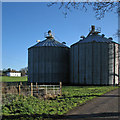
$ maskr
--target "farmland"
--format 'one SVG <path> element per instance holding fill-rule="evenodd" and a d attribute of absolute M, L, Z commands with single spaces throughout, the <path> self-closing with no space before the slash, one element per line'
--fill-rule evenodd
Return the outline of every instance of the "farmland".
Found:
<path fill-rule="evenodd" d="M 69 110 L 81 105 L 94 98 L 112 90 L 117 88 L 119 87 L 107 86 L 100 87 L 96 86 L 64 86 L 62 90 L 62 96 L 58 96 L 55 98 L 50 98 L 45 100 L 42 98 L 38 98 L 31 96 L 25 97 L 27 96 L 17 95 L 18 96 L 12 95 L 8 95 L 5 97 L 3 97 L 3 107 L 2 105 L 3 114 L 4 116 L 15 115 L 20 115 L 22 116 L 27 115 L 31 116 L 32 115 L 35 117 L 34 115 L 38 115 L 39 117 L 39 119 L 47 116 L 49 118 L 50 116 L 57 117 L 58 115 L 62 115 L 66 114 Z"/>
<path fill-rule="evenodd" d="M 20 82 L 27 81 L 27 77 L 26 76 L 24 77 L 14 77 L 2 76 L 1 78 L 0 76 L 0 81 L 2 77 L 2 82 L 19 82 L 22 81 Z"/>

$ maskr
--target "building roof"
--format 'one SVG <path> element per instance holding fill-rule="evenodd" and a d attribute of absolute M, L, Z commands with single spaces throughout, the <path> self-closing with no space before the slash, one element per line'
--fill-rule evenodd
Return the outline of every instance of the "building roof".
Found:
<path fill-rule="evenodd" d="M 22 72 L 16 71 L 8 71 L 11 73 L 20 73 Z"/>
<path fill-rule="evenodd" d="M 69 47 L 64 44 L 57 41 L 53 38 L 51 39 L 48 38 L 42 41 L 37 43 L 36 45 L 32 46 L 33 47 L 38 47 L 49 46 L 62 47 Z"/>

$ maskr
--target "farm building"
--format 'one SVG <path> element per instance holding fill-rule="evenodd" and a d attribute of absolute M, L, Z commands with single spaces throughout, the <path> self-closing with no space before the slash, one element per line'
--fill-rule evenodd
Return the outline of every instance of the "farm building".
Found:
<path fill-rule="evenodd" d="M 31 82 L 35 83 L 36 82 L 46 84 L 52 83 L 56 84 L 60 82 L 60 81 L 64 83 L 68 83 L 69 77 L 69 46 L 68 48 L 65 44 L 65 42 L 61 43 L 55 40 L 51 33 L 51 31 L 48 31 L 48 34 L 44 37 L 46 37 L 46 39 L 42 41 L 37 41 L 39 42 L 35 45 L 29 48 L 28 49 L 28 81 Z"/>
<path fill-rule="evenodd" d="M 7 76 L 14 77 L 21 77 L 21 73 L 17 71 L 9 71 L 11 72 L 7 72 Z"/>
<path fill-rule="evenodd" d="M 80 41 L 72 45 L 71 44 L 70 53 L 70 82 L 71 84 L 80 85 L 111 85 L 118 84 L 120 72 L 119 70 L 120 62 L 120 45 L 112 40 L 112 38 L 107 38 L 103 35 L 105 34 L 99 35 L 100 32 L 99 32 L 95 30 L 95 26 L 92 26 L 92 30 L 90 32 L 87 37 L 82 36 Z"/>

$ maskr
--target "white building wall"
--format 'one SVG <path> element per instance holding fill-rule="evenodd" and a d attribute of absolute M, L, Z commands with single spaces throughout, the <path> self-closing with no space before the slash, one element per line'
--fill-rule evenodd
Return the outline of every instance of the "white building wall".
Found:
<path fill-rule="evenodd" d="M 21 77 L 21 73 L 14 73 L 11 72 L 7 73 L 7 76 L 12 76 L 17 77 Z"/>

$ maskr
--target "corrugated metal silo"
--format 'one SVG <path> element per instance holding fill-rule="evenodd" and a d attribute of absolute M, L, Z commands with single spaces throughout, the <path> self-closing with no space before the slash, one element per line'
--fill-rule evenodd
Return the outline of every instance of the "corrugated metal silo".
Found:
<path fill-rule="evenodd" d="M 55 83 L 55 84 L 60 82 L 60 81 L 64 83 L 68 83 L 69 77 L 69 47 L 68 47 L 63 43 L 61 43 L 55 40 L 53 36 L 51 35 L 51 31 L 48 31 L 48 35 L 46 37 L 47 39 L 43 41 L 39 42 L 35 45 L 29 48 L 28 51 L 28 81 L 31 82 L 46 83 Z"/>
<path fill-rule="evenodd" d="M 94 26 L 92 26 L 92 29 L 86 38 L 82 36 L 83 39 L 76 43 L 72 45 L 71 44 L 70 53 L 71 65 L 70 69 L 71 73 L 70 80 L 71 80 L 71 84 L 74 84 L 79 85 L 77 84 L 84 85 L 103 85 L 118 84 L 119 76 L 120 72 L 119 71 L 119 59 L 120 55 L 118 54 L 119 48 L 119 44 L 111 40 L 111 38 L 105 38 L 103 34 L 101 35 L 97 34 L 100 32 L 96 31 Z"/>

